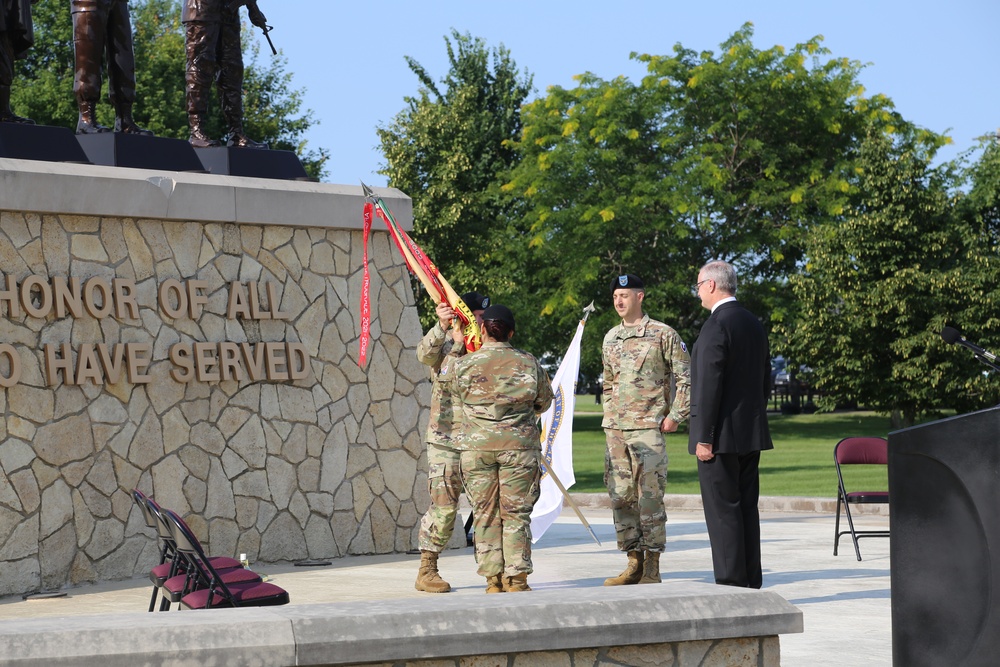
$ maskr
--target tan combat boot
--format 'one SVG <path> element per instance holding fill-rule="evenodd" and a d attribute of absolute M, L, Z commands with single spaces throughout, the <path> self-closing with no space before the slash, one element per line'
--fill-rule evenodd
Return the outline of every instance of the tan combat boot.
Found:
<path fill-rule="evenodd" d="M 501 573 L 486 578 L 487 584 L 486 593 L 488 594 L 505 592 Z"/>
<path fill-rule="evenodd" d="M 643 573 L 644 552 L 640 551 L 628 551 L 628 564 L 625 570 L 619 576 L 605 579 L 604 586 L 630 585 L 639 583 Z"/>
<path fill-rule="evenodd" d="M 506 592 L 519 592 L 530 591 L 532 590 L 527 583 L 527 573 L 522 573 L 514 576 L 505 577 L 504 582 L 504 587 Z"/>
<path fill-rule="evenodd" d="M 437 564 L 439 553 L 423 550 L 421 552 L 421 560 L 415 585 L 416 590 L 421 591 L 435 593 L 442 593 L 451 591 L 450 584 L 441 578 L 438 571 Z"/>
<path fill-rule="evenodd" d="M 661 583 L 659 567 L 659 562 L 660 552 L 645 551 L 641 580 L 637 583 L 642 584 Z"/>

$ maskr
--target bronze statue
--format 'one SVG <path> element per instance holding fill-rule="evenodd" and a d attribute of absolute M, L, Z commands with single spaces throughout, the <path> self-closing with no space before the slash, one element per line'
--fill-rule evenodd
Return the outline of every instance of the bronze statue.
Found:
<path fill-rule="evenodd" d="M 203 129 L 208 107 L 210 89 L 213 79 L 216 83 L 224 117 L 228 126 L 227 146 L 266 149 L 268 145 L 251 140 L 244 131 L 242 89 L 244 68 L 241 51 L 239 6 L 247 4 L 251 23 L 263 29 L 266 25 L 266 19 L 254 0 L 184 0 L 182 19 L 184 25 L 187 60 L 186 81 L 186 93 L 191 145 L 195 147 L 219 146 L 222 142 L 210 138 Z"/>
<path fill-rule="evenodd" d="M 34 124 L 33 120 L 19 116 L 13 113 L 10 106 L 10 98 L 14 72 L 14 61 L 24 57 L 33 44 L 33 31 L 31 7 L 37 0 L 12 0 L 0 0 L 0 122 L 9 122 L 27 124 Z"/>
<path fill-rule="evenodd" d="M 75 65 L 74 90 L 79 110 L 77 134 L 91 134 L 112 131 L 96 121 L 96 109 L 102 83 L 102 58 L 107 53 L 110 96 L 116 115 L 114 132 L 151 136 L 153 132 L 137 126 L 132 117 L 132 110 L 135 99 L 135 66 L 132 33 L 127 0 L 71 0 L 74 31 Z"/>

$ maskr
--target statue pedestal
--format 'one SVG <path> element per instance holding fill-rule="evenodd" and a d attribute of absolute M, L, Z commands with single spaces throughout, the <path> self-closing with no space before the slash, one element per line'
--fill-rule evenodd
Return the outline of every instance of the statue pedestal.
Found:
<path fill-rule="evenodd" d="M 171 171 L 200 172 L 205 171 L 193 148 L 187 141 L 179 139 L 108 132 L 94 134 L 74 135 L 80 146 L 92 163 L 100 165 Z"/>
<path fill-rule="evenodd" d="M 213 174 L 288 180 L 310 180 L 297 156 L 292 151 L 224 147 L 197 148 L 195 152 L 205 170 Z"/>
<path fill-rule="evenodd" d="M 77 142 L 72 131 L 63 127 L 0 122 L 0 157 L 18 159 L 89 164 L 88 157 Z"/>

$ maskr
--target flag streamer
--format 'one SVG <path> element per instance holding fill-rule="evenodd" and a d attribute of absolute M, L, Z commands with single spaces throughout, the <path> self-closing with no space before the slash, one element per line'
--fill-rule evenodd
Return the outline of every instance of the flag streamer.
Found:
<path fill-rule="evenodd" d="M 367 245 L 371 227 L 371 218 L 376 215 L 385 223 L 392 239 L 404 260 L 409 271 L 420 280 L 435 303 L 447 302 L 456 312 L 461 325 L 466 349 L 475 352 L 481 345 L 481 332 L 473 314 L 426 254 L 396 222 L 384 201 L 362 182 L 362 186 L 366 199 L 364 210 L 365 221 L 364 230 L 364 272 L 361 302 L 361 350 L 359 356 L 359 366 L 364 366 L 367 359 L 367 348 L 370 342 L 370 307 Z"/>

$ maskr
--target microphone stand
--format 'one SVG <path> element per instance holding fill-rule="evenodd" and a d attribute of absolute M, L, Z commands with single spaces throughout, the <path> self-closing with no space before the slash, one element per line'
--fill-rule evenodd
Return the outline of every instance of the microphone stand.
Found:
<path fill-rule="evenodd" d="M 991 361 L 985 356 L 979 353 L 975 353 L 974 357 L 981 362 L 996 371 L 1000 373 L 1000 366 Z"/>

